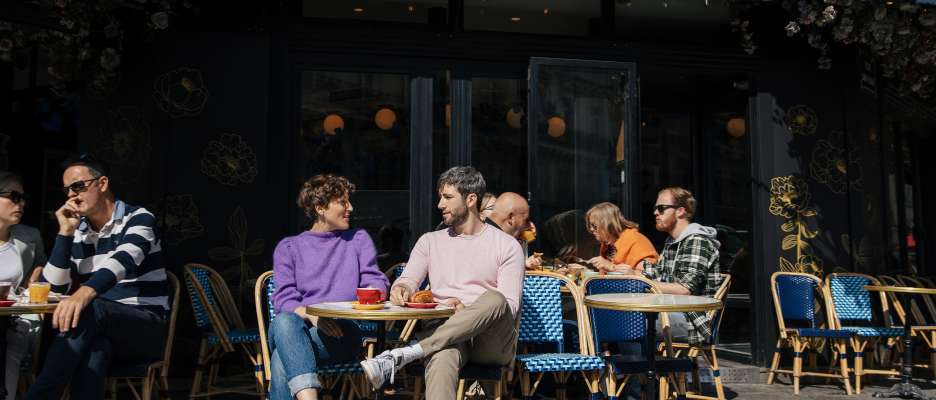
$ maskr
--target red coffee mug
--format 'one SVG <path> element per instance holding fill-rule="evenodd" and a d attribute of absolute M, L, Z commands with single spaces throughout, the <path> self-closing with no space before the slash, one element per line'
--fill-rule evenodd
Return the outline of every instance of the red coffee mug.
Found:
<path fill-rule="evenodd" d="M 356 294 L 359 304 L 376 304 L 382 301 L 383 296 L 383 292 L 379 289 L 375 288 L 356 288 Z"/>

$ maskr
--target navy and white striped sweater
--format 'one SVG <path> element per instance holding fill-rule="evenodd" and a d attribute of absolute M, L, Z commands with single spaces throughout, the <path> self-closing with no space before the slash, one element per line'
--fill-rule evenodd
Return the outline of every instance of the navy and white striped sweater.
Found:
<path fill-rule="evenodd" d="M 43 271 L 43 279 L 52 284 L 54 292 L 65 292 L 72 283 L 71 271 L 75 271 L 81 284 L 93 288 L 99 297 L 134 306 L 159 306 L 168 311 L 170 290 L 165 269 L 161 262 L 161 246 L 155 230 L 155 216 L 144 208 L 130 205 L 117 200 L 112 218 L 96 233 L 84 217 L 73 237 L 57 236 L 48 262 Z"/>

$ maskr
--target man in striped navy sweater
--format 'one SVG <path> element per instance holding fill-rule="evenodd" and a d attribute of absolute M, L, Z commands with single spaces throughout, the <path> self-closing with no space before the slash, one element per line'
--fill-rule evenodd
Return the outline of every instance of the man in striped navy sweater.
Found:
<path fill-rule="evenodd" d="M 60 331 L 49 350 L 42 371 L 26 395 L 26 399 L 61 399 L 65 386 L 70 384 L 71 399 L 103 399 L 107 374 L 122 365 L 161 359 L 167 336 L 168 299 L 171 291 L 164 266 L 160 262 L 160 243 L 156 235 L 154 216 L 144 208 L 130 205 L 116 199 L 109 181 L 104 164 L 86 155 L 66 164 L 63 176 L 64 190 L 68 198 L 64 205 L 55 212 L 60 227 L 51 255 L 43 273 L 43 279 L 51 283 L 53 291 L 62 293 L 77 285 L 77 290 L 58 305 L 52 317 L 52 326 Z"/>

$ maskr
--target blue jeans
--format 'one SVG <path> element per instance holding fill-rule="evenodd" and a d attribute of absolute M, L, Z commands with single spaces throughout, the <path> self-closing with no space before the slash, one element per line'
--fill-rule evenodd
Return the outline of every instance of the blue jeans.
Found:
<path fill-rule="evenodd" d="M 58 334 L 50 346 L 41 372 L 26 394 L 25 399 L 60 399 L 66 385 L 70 384 L 70 398 L 75 399 L 104 399 L 105 381 L 108 375 L 108 367 L 113 363 L 125 364 L 157 361 L 163 359 L 168 327 L 165 313 L 141 307 L 132 306 L 100 298 L 96 298 L 82 310 L 77 327 Z"/>
<path fill-rule="evenodd" d="M 335 320 L 342 332 L 342 336 L 338 338 L 319 333 L 318 329 L 293 312 L 285 312 L 276 316 L 270 325 L 268 341 L 271 353 L 271 378 L 270 399 L 275 400 L 291 400 L 299 391 L 309 388 L 322 388 L 317 372 L 318 366 L 351 361 L 359 358 L 363 334 L 360 328 L 353 320 Z"/>

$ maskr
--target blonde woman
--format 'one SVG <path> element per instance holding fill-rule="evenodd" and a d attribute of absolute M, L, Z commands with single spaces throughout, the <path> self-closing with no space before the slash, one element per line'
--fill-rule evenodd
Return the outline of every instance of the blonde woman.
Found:
<path fill-rule="evenodd" d="M 481 220 L 483 221 L 490 217 L 494 210 L 494 205 L 497 198 L 493 193 L 487 192 L 483 196 L 479 207 Z"/>
<path fill-rule="evenodd" d="M 586 214 L 585 218 L 588 230 L 601 245 L 599 255 L 590 259 L 589 263 L 603 273 L 612 272 L 621 272 L 627 269 L 642 271 L 645 263 L 655 263 L 659 257 L 653 245 L 646 236 L 640 233 L 637 224 L 624 218 L 619 208 L 614 203 L 604 202 L 592 207 Z"/>

